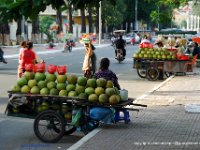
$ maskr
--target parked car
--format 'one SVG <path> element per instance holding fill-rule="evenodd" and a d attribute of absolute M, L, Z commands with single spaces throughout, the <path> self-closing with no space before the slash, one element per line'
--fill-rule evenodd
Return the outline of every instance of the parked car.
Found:
<path fill-rule="evenodd" d="M 127 34 L 128 35 L 124 35 L 123 38 L 126 42 L 126 44 L 130 44 L 131 42 L 131 35 Z"/>

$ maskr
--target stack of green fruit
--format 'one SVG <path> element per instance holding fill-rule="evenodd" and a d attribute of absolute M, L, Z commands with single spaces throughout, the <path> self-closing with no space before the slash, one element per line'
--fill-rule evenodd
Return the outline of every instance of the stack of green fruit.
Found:
<path fill-rule="evenodd" d="M 27 93 L 35 94 L 48 95 L 55 95 L 67 97 L 77 97 L 81 99 L 85 99 L 91 102 L 96 103 L 100 103 L 105 104 L 103 103 L 118 104 L 121 99 L 119 92 L 115 86 L 114 88 L 113 82 L 109 80 L 107 82 L 107 80 L 103 78 L 95 79 L 88 79 L 84 77 L 76 77 L 78 76 L 72 74 L 70 75 L 59 75 L 47 73 L 43 73 L 37 72 L 38 73 L 28 72 L 26 71 L 23 77 L 18 80 L 16 85 L 13 86 L 12 91 L 16 92 Z M 45 108 L 47 108 L 46 106 L 45 104 Z"/>
<path fill-rule="evenodd" d="M 165 48 L 141 48 L 132 56 L 137 59 L 143 58 L 154 59 L 170 60 L 172 60 L 176 59 L 176 53 L 174 53 Z"/>

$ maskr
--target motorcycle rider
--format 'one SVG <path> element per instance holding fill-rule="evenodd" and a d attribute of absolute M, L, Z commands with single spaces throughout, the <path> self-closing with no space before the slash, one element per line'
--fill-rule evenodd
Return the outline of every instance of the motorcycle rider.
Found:
<path fill-rule="evenodd" d="M 117 58 L 117 49 L 122 49 L 123 53 L 123 55 L 124 59 L 126 55 L 125 44 L 126 46 L 126 42 L 127 41 L 123 40 L 122 35 L 120 35 L 119 39 L 115 40 L 115 47 L 116 45 L 115 54 Z"/>
<path fill-rule="evenodd" d="M 72 48 L 72 47 L 71 43 L 69 39 L 66 39 L 66 42 L 64 47 L 64 51 L 62 52 L 67 52 L 67 51 L 71 52 Z"/>

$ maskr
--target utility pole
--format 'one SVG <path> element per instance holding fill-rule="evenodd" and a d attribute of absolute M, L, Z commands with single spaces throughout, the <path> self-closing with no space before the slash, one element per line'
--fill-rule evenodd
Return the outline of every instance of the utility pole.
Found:
<path fill-rule="evenodd" d="M 100 7 L 99 5 L 99 46 L 101 43 L 101 39 L 102 29 L 102 25 L 101 12 L 101 0 L 99 3 Z"/>

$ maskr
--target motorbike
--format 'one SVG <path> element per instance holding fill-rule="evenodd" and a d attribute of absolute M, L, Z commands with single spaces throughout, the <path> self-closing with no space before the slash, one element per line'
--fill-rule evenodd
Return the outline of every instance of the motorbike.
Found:
<path fill-rule="evenodd" d="M 69 52 L 67 51 L 71 52 L 72 50 L 73 44 L 74 46 L 73 41 L 68 41 L 64 46 L 64 51 L 62 52 Z"/>
<path fill-rule="evenodd" d="M 119 63 L 123 61 L 125 59 L 123 55 L 123 50 L 121 49 L 116 49 L 117 53 L 115 60 L 116 59 L 117 59 Z"/>
<path fill-rule="evenodd" d="M 121 49 L 117 49 L 115 44 L 114 43 L 113 47 L 115 50 L 116 55 L 115 59 L 120 63 L 126 58 L 123 56 L 123 50 Z"/>

